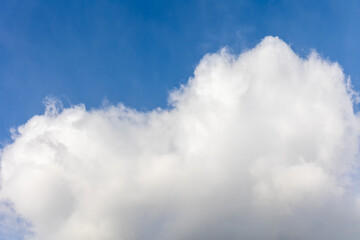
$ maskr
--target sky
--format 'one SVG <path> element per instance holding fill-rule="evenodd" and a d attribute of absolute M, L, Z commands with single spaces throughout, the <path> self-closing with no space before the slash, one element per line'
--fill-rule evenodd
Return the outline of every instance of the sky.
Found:
<path fill-rule="evenodd" d="M 357 239 L 360 233 L 360 200 L 358 179 L 360 119 L 356 113 L 360 83 L 359 57 L 360 53 L 360 3 L 356 1 L 151 1 L 8 1 L 0 1 L 0 135 L 1 148 L 0 191 L 0 239 L 109 239 L 228 239 Z"/>
<path fill-rule="evenodd" d="M 10 137 L 9 129 L 25 123 L 32 115 L 44 113 L 43 100 L 48 96 L 59 97 L 66 106 L 84 103 L 88 109 L 100 107 L 104 99 L 114 104 L 121 102 L 128 106 L 142 110 L 147 110 L 167 106 L 168 92 L 186 82 L 193 73 L 195 67 L 205 54 L 215 52 L 227 45 L 233 52 L 238 53 L 253 47 L 267 35 L 278 36 L 292 46 L 295 51 L 302 56 L 307 56 L 312 49 L 316 49 L 323 57 L 340 63 L 346 74 L 351 76 L 354 86 L 360 87 L 360 71 L 358 65 L 360 53 L 360 32 L 358 25 L 360 18 L 360 3 L 356 1 L 273 1 L 164 1 L 158 0 L 150 1 L 14 1 L 3 0 L 0 4 L 0 110 L 2 114 L 0 120 L 0 141 L 6 144 Z"/>

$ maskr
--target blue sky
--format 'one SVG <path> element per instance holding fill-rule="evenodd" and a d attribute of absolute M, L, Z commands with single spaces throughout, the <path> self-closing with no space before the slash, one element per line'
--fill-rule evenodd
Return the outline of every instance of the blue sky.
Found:
<path fill-rule="evenodd" d="M 54 96 L 60 98 L 65 105 L 84 103 L 88 109 L 100 106 L 105 97 L 112 103 L 122 102 L 129 106 L 142 110 L 158 107 L 166 107 L 168 91 L 187 81 L 188 77 L 192 75 L 194 68 L 204 54 L 217 51 L 224 46 L 228 46 L 236 53 L 252 47 L 267 35 L 276 35 L 288 43 L 301 55 L 306 56 L 313 47 L 323 56 L 342 65 L 346 74 L 350 74 L 356 88 L 360 87 L 360 69 L 358 65 L 360 58 L 360 30 L 358 26 L 360 19 L 360 1 L 321 1 L 278 1 L 274 0 L 252 1 L 161 1 L 41 1 L 33 0 L 29 1 L 5 0 L 0 2 L 0 138 L 3 142 L 9 138 L 9 128 L 22 124 L 33 115 L 42 113 L 44 109 L 42 101 L 46 96 Z"/>

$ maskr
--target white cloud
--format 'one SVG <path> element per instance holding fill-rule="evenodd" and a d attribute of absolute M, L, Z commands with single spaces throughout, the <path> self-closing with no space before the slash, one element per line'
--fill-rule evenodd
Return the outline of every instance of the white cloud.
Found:
<path fill-rule="evenodd" d="M 359 139 L 359 118 L 353 111 L 353 100 L 356 93 L 351 90 L 339 65 L 325 60 L 313 53 L 306 59 L 299 58 L 288 45 L 277 38 L 267 37 L 255 48 L 238 56 L 231 55 L 225 50 L 207 55 L 202 59 L 188 83 L 170 94 L 171 109 L 141 112 L 119 105 L 88 111 L 81 105 L 59 111 L 54 103 L 49 101 L 45 115 L 35 116 L 19 128 L 13 143 L 4 148 L 1 155 L 1 199 L 12 202 L 17 213 L 31 222 L 34 239 L 46 240 L 137 239 L 175 240 L 186 239 L 269 239 L 358 239 L 360 232 L 358 193 L 354 179 L 357 175 Z"/>

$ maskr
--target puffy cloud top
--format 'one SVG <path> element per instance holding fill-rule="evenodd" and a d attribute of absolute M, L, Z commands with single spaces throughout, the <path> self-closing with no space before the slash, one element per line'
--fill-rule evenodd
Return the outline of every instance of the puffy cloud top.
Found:
<path fill-rule="evenodd" d="M 360 117 L 353 112 L 353 100 L 356 96 L 338 64 L 324 60 L 315 53 L 304 59 L 297 56 L 288 45 L 276 37 L 267 37 L 253 49 L 236 56 L 224 49 L 217 53 L 207 55 L 201 60 L 189 82 L 170 94 L 171 109 L 142 112 L 119 105 L 88 111 L 81 105 L 59 110 L 49 101 L 45 114 L 31 119 L 14 133 L 14 141 L 3 149 L 1 155 L 1 187 L 2 211 L 13 225 L 22 219 L 31 225 L 23 224 L 31 233 L 26 238 L 42 240 L 89 240 L 150 239 L 155 240 L 244 239 L 267 240 L 294 239 L 358 239 L 360 232 L 360 215 L 357 180 Z"/>

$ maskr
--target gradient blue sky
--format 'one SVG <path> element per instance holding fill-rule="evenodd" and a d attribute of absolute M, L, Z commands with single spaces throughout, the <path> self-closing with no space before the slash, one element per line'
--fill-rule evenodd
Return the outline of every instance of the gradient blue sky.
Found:
<path fill-rule="evenodd" d="M 168 91 L 186 82 L 193 72 L 195 66 L 204 54 L 216 51 L 225 46 L 229 46 L 235 54 L 252 47 L 267 35 L 277 35 L 292 46 L 297 53 L 305 57 L 313 47 L 323 56 L 338 62 L 343 66 L 345 73 L 351 76 L 357 90 L 360 85 L 360 27 L 360 2 L 355 0 L 343 1 L 337 0 L 301 1 L 290 0 L 228 1 L 203 0 L 195 1 L 170 1 L 166 0 L 148 1 L 96 1 L 90 0 L 80 1 L 2 0 L 0 6 L 0 140 L 5 143 L 10 136 L 9 129 L 25 122 L 33 115 L 42 113 L 44 109 L 42 102 L 46 96 L 60 97 L 65 105 L 83 103 L 89 108 L 99 107 L 105 97 L 112 103 L 122 102 L 129 106 L 144 110 L 160 107 L 166 107 Z"/>

